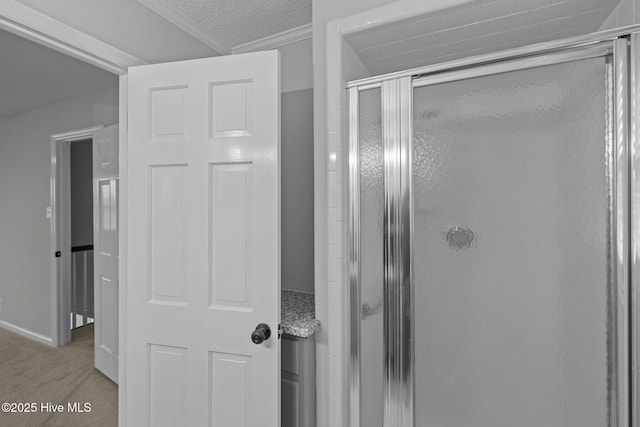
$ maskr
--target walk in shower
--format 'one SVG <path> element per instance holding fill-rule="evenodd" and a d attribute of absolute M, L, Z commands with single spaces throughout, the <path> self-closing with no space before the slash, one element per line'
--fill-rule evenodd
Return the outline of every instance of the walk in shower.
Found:
<path fill-rule="evenodd" d="M 635 272 L 636 194 L 636 100 L 638 35 L 603 33 L 595 36 L 540 45 L 442 65 L 356 81 L 349 84 L 349 171 L 350 333 L 349 352 L 351 427 L 451 427 L 628 426 L 636 410 L 631 398 L 635 382 L 631 376 L 635 358 L 633 281 Z"/>

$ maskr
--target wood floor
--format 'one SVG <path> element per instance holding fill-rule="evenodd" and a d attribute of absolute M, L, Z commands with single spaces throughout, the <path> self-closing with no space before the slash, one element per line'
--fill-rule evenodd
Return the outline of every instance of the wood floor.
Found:
<path fill-rule="evenodd" d="M 117 427 L 117 386 L 93 367 L 93 324 L 75 330 L 72 343 L 64 347 L 54 348 L 36 342 L 0 328 L 0 403 L 31 404 L 35 403 L 36 411 L 32 413 L 10 413 L 0 412 L 0 426 L 15 427 Z"/>

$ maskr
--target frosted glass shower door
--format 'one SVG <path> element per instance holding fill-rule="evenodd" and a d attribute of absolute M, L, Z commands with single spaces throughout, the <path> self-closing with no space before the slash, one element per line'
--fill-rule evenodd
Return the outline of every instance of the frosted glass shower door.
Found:
<path fill-rule="evenodd" d="M 383 357 L 384 348 L 383 337 L 383 262 L 384 172 L 381 93 L 380 87 L 361 91 L 358 96 L 358 122 L 357 185 L 359 189 L 359 282 L 353 298 L 358 302 L 353 321 L 359 331 L 359 338 L 353 344 L 358 346 L 357 353 L 367 357 L 360 357 L 355 368 L 359 382 L 361 413 L 361 425 L 371 427 L 383 427 L 383 411 L 384 366 Z"/>
<path fill-rule="evenodd" d="M 413 95 L 412 192 L 412 250 L 414 321 L 415 427 L 501 427 L 610 426 L 612 366 L 612 303 L 609 292 L 612 286 L 612 190 L 611 88 L 611 69 L 606 57 L 600 57 L 417 87 Z"/>

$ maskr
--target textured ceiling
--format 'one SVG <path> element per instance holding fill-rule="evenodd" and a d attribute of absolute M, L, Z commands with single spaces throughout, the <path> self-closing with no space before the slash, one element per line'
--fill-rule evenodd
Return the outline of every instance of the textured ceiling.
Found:
<path fill-rule="evenodd" d="M 79 96 L 118 85 L 118 77 L 88 64 L 20 37 L 4 31 L 0 31 L 0 50 L 2 57 L 0 65 L 0 118 L 11 116 L 37 107 L 57 102 L 62 100 Z"/>
<path fill-rule="evenodd" d="M 312 11 L 311 0 L 140 0 L 141 2 L 162 14 L 178 15 L 181 21 L 185 21 L 214 39 L 227 50 L 239 45 L 311 23 L 312 19 Z"/>
<path fill-rule="evenodd" d="M 618 0 L 477 0 L 467 5 L 448 9 L 348 35 L 346 40 L 356 52 L 371 75 L 383 74 L 521 46 L 589 33 L 597 31 L 618 3 Z"/>

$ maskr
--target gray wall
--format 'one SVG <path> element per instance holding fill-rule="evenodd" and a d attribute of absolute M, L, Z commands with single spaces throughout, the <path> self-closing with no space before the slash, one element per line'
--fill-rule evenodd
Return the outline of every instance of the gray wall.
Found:
<path fill-rule="evenodd" d="M 279 47 L 281 58 L 281 188 L 281 287 L 288 289 L 310 292 L 314 292 L 314 212 L 313 183 L 314 177 L 313 138 L 313 81 L 312 40 L 309 38 Z"/>
<path fill-rule="evenodd" d="M 0 194 L 3 201 L 0 205 L 0 269 L 2 276 L 0 283 L 0 296 L 4 301 L 4 307 L 0 312 L 0 323 L 8 327 L 16 326 L 45 338 L 51 338 L 51 281 L 50 222 L 45 216 L 46 207 L 50 205 L 50 138 L 53 134 L 100 125 L 108 125 L 118 122 L 118 88 L 113 88 L 43 107 L 0 121 Z"/>
<path fill-rule="evenodd" d="M 281 246 L 282 263 L 281 272 L 283 288 L 310 292 L 314 291 L 313 199 L 313 88 L 282 93 L 281 112 L 281 153 L 282 158 L 281 181 L 281 221 L 282 225 Z"/>
<path fill-rule="evenodd" d="M 93 245 L 93 204 L 92 183 L 93 179 L 92 166 L 92 140 L 82 141 L 72 143 L 70 149 L 71 213 L 71 246 Z"/>

